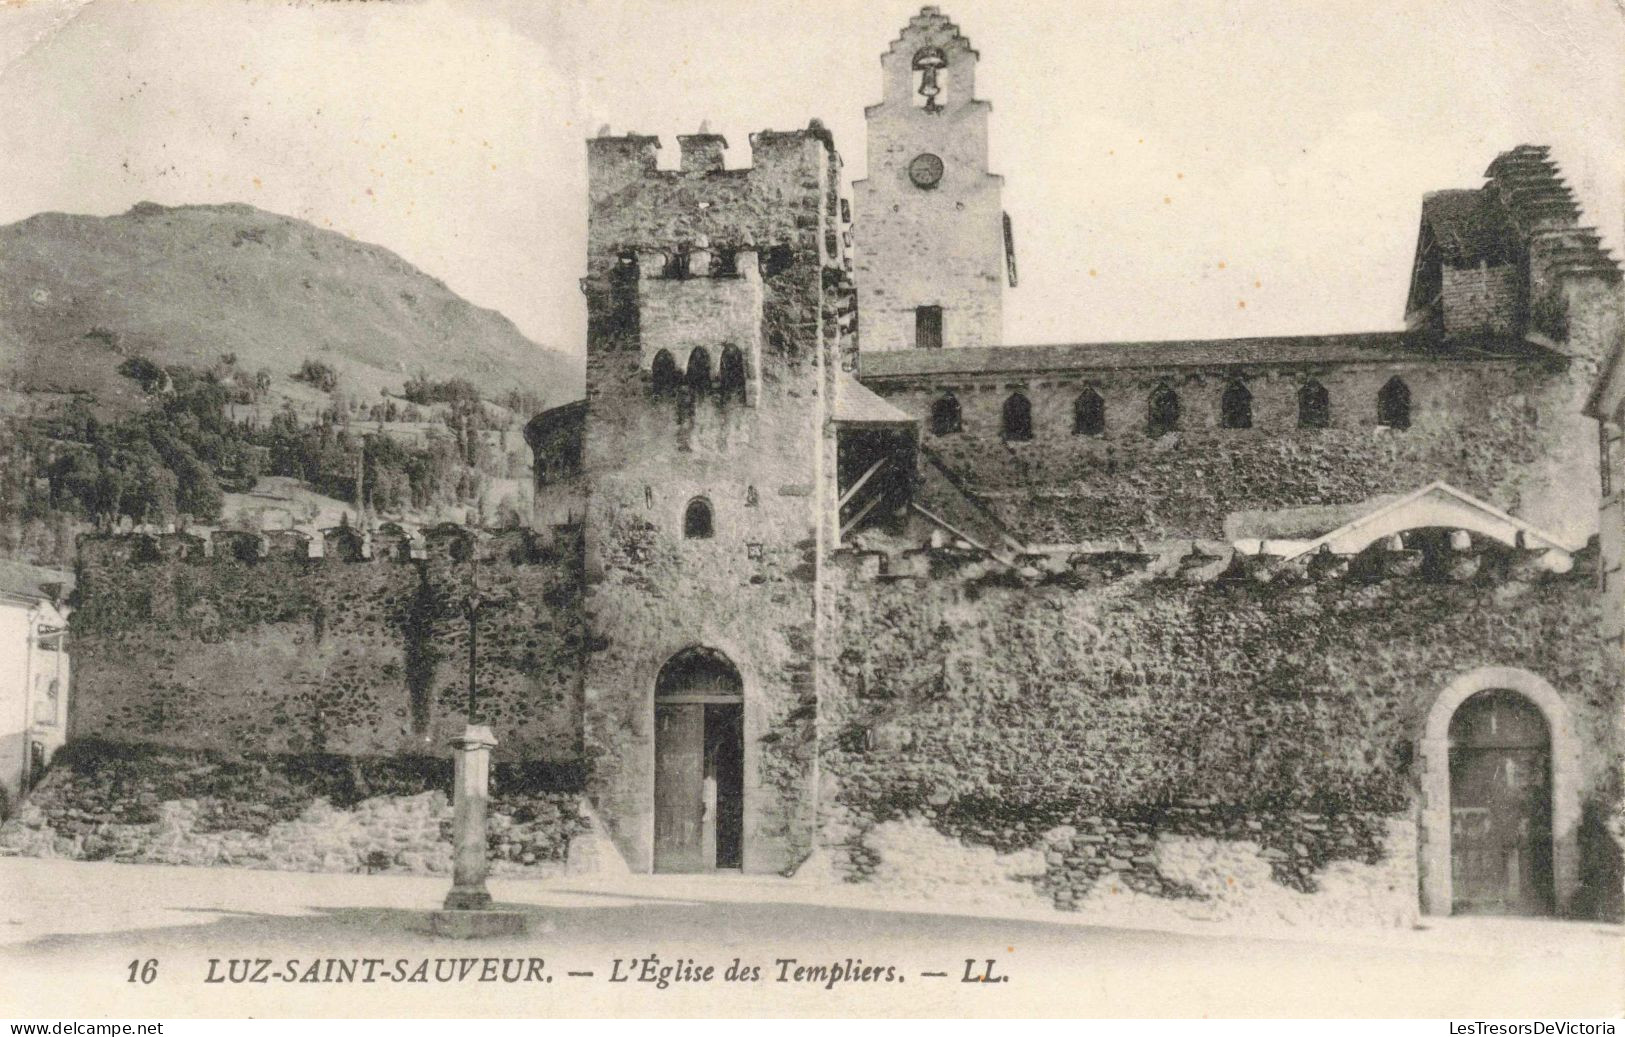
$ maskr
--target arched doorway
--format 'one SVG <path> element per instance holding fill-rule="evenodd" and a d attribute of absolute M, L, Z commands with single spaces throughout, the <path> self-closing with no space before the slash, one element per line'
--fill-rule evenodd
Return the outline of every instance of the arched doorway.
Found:
<path fill-rule="evenodd" d="M 1438 915 L 1455 913 L 1566 914 L 1579 887 L 1578 848 L 1580 753 L 1564 700 L 1552 686 L 1534 673 L 1515 667 L 1488 666 L 1460 674 L 1440 692 L 1428 713 L 1419 747 L 1421 800 L 1418 864 L 1423 913 Z"/>
<path fill-rule="evenodd" d="M 1502 688 L 1478 692 L 1457 709 L 1449 724 L 1452 910 L 1455 914 L 1545 915 L 1553 912 L 1551 797 L 1551 741 L 1548 726 L 1539 709 L 1523 696 Z"/>
<path fill-rule="evenodd" d="M 654 843 L 653 867 L 656 872 L 693 872 L 742 867 L 743 805 L 743 687 L 738 671 L 725 655 L 709 648 L 693 647 L 679 652 L 666 662 L 657 677 L 655 693 Z"/>

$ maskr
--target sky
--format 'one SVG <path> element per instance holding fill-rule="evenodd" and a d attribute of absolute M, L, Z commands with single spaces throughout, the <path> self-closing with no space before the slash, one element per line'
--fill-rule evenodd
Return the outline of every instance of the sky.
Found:
<path fill-rule="evenodd" d="M 879 56 L 919 4 L 870 0 L 436 0 L 371 4 L 246 0 L 6 0 L 0 3 L 0 224 L 47 210 L 110 215 L 136 204 L 245 202 L 388 247 L 475 303 L 502 311 L 539 344 L 579 354 L 584 336 L 585 139 L 603 125 L 663 136 L 662 164 L 676 165 L 675 136 L 707 123 L 730 139 L 729 165 L 748 165 L 750 131 L 802 127 L 817 116 L 832 130 L 851 179 L 865 172 L 863 107 L 880 99 Z M 1625 220 L 1625 8 L 1618 0 L 942 0 L 980 55 L 978 95 L 993 102 L 990 169 L 1003 175 L 1022 283 L 1006 294 L 1006 342 L 1032 343 L 1360 331 L 1399 327 L 1424 192 L 1477 185 L 1493 156 L 1520 143 L 1547 143 L 1617 256 Z"/>

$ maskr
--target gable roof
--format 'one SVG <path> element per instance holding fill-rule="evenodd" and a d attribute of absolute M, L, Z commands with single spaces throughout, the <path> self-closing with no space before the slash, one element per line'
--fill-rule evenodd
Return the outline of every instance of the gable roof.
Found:
<path fill-rule="evenodd" d="M 1341 555 L 1357 554 L 1378 541 L 1402 532 L 1431 527 L 1467 530 L 1509 545 L 1543 549 L 1558 553 L 1554 561 L 1566 569 L 1571 553 L 1585 546 L 1583 541 L 1567 540 L 1544 531 L 1442 481 L 1436 481 L 1306 543 L 1298 544 L 1283 560 L 1290 561 L 1324 550 Z"/>
<path fill-rule="evenodd" d="M 1423 196 L 1422 222 L 1444 261 L 1456 266 L 1476 265 L 1481 262 L 1499 263 L 1508 261 L 1516 254 L 1519 244 L 1516 229 L 1497 199 L 1484 189 L 1435 191 Z"/>

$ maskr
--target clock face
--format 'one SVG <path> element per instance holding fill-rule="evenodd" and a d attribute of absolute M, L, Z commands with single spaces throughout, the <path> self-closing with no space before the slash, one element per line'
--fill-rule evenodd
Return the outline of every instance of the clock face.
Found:
<path fill-rule="evenodd" d="M 922 153 L 913 159 L 908 166 L 908 173 L 911 180 L 918 188 L 927 189 L 935 187 L 941 180 L 944 170 L 943 162 L 936 154 Z"/>

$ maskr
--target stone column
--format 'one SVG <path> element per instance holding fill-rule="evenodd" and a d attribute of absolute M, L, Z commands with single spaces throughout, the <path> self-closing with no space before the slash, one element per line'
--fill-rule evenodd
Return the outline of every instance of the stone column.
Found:
<path fill-rule="evenodd" d="M 490 906 L 492 899 L 486 888 L 488 869 L 487 832 L 487 805 L 489 785 L 490 751 L 497 743 L 489 726 L 471 724 L 451 742 L 455 752 L 454 795 L 454 831 L 453 886 L 444 903 L 446 910 L 483 910 Z"/>

